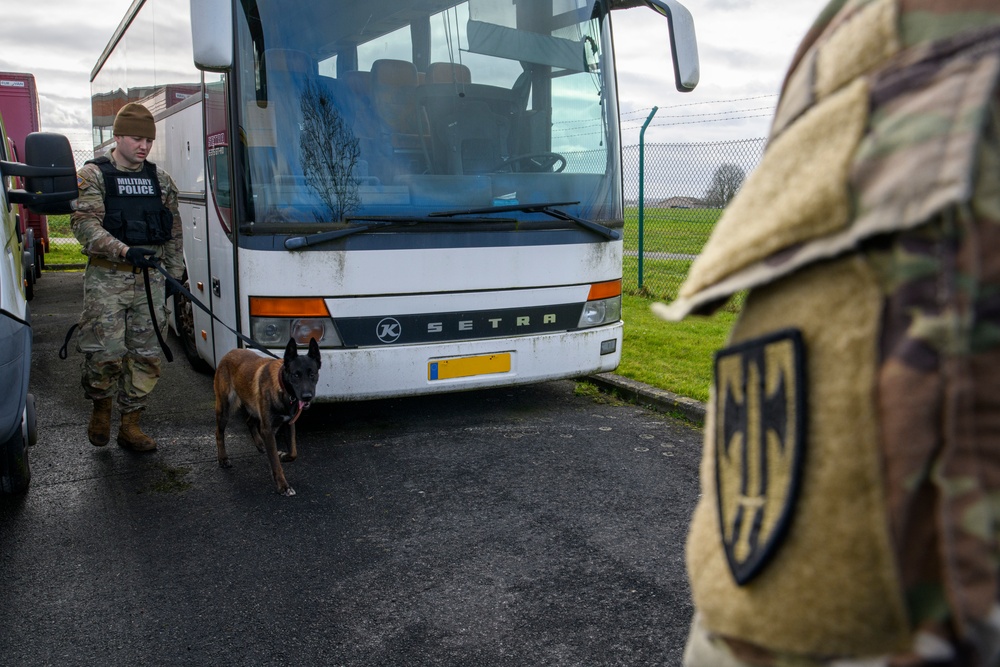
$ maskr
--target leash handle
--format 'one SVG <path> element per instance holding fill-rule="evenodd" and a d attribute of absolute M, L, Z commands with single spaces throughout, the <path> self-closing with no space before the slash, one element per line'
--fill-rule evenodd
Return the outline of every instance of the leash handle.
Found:
<path fill-rule="evenodd" d="M 65 360 L 68 355 L 68 346 L 75 330 L 79 327 L 79 323 L 74 323 L 70 328 L 67 333 L 65 337 L 63 346 L 59 349 L 58 355 L 61 360 Z"/>

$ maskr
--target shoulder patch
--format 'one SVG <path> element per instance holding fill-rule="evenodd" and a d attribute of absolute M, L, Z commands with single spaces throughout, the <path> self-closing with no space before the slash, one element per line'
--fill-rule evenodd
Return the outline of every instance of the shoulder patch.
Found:
<path fill-rule="evenodd" d="M 796 329 L 785 329 L 718 351 L 715 356 L 715 431 L 714 436 L 716 489 L 721 537 L 729 567 L 738 586 L 746 584 L 760 572 L 780 545 L 787 533 L 799 489 L 805 446 L 806 414 L 805 351 L 801 332 Z"/>

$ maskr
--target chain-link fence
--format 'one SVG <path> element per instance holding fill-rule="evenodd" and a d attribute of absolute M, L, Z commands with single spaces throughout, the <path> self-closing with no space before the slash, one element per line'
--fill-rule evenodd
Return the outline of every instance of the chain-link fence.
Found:
<path fill-rule="evenodd" d="M 623 288 L 626 292 L 669 301 L 675 298 L 692 262 L 702 249 L 724 208 L 762 157 L 766 138 L 712 143 L 659 144 L 624 147 L 622 152 L 625 213 Z M 644 206 L 639 206 L 640 178 L 642 183 Z"/>
<path fill-rule="evenodd" d="M 43 270 L 70 270 L 85 267 L 85 259 L 80 250 L 80 245 L 73 235 L 70 226 L 69 215 L 48 215 L 47 224 L 49 244 L 42 262 Z M 93 157 L 93 151 L 89 149 L 73 149 L 75 163 L 78 170 L 88 160 Z"/>
<path fill-rule="evenodd" d="M 766 140 L 759 138 L 727 142 L 635 145 L 622 148 L 625 223 L 623 287 L 627 292 L 673 301 L 693 260 L 701 250 L 725 206 L 761 159 Z M 49 216 L 50 255 L 45 257 L 45 266 L 52 269 L 82 266 L 80 247 L 69 228 L 69 216 Z M 74 150 L 78 168 L 93 155 L 91 150 Z M 644 206 L 639 205 L 640 180 L 642 179 Z M 582 154 L 573 159 L 584 161 L 587 156 Z M 640 153 L 643 171 L 640 175 Z"/>

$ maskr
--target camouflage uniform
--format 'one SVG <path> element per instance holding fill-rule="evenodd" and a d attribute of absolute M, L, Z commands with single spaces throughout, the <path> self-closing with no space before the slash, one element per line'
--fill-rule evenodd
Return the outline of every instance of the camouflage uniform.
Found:
<path fill-rule="evenodd" d="M 701 476 L 703 492 L 688 535 L 687 558 L 696 612 L 684 661 L 689 667 L 1000 665 L 1000 2 L 979 0 L 839 0 L 827 6 L 801 45 L 786 79 L 764 158 L 724 215 L 674 303 L 658 312 L 668 319 L 709 312 L 738 290 L 750 291 L 727 348 L 719 353 L 707 419 Z M 800 341 L 794 354 L 781 350 L 789 331 Z"/>
<path fill-rule="evenodd" d="M 105 180 L 97 164 L 86 164 L 78 172 L 79 197 L 76 210 L 71 217 L 72 229 L 86 256 L 124 264 L 124 271 L 88 263 L 84 280 L 84 305 L 76 348 L 85 355 L 82 367 L 82 382 L 86 398 L 96 400 L 116 395 L 122 414 L 144 409 L 148 397 L 160 375 L 160 350 L 149 312 L 142 273 L 133 274 L 120 255 L 127 245 L 113 237 L 102 225 L 105 213 Z M 145 246 L 156 250 L 156 256 L 173 277 L 183 276 L 182 231 L 178 205 L 178 190 L 172 178 L 158 167 L 157 174 L 163 203 L 173 215 L 172 239 L 161 246 Z M 149 270 L 148 274 L 158 323 L 163 333 L 168 315 L 165 305 L 165 279 L 157 270 Z M 129 171 L 116 162 L 112 151 L 110 158 L 119 171 Z"/>

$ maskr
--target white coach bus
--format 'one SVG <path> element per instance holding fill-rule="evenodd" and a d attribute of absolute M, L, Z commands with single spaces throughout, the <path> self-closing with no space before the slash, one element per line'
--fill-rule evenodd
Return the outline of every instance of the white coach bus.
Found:
<path fill-rule="evenodd" d="M 280 354 L 291 336 L 303 345 L 317 337 L 324 357 L 317 400 L 352 400 L 521 384 L 614 370 L 621 355 L 622 199 L 620 143 L 610 9 L 646 4 L 668 22 L 677 89 L 690 90 L 698 81 L 698 58 L 691 15 L 673 0 L 135 0 L 97 63 L 91 76 L 95 154 L 113 148 L 112 125 L 116 111 L 127 102 L 140 101 L 155 115 L 158 136 L 149 159 L 169 171 L 180 188 L 187 279 L 191 292 L 210 308 L 215 318 L 179 298 L 173 322 L 192 362 L 207 370 L 241 341 L 223 323 Z"/>

